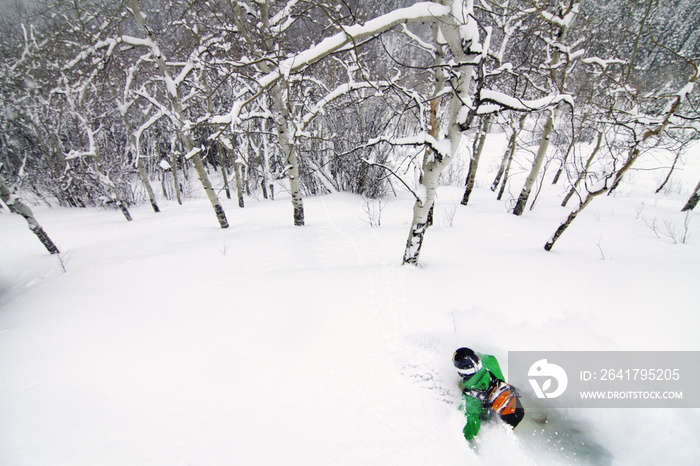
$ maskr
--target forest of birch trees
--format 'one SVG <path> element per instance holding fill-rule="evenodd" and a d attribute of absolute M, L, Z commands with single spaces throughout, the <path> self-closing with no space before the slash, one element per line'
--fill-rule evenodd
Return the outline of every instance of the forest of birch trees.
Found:
<path fill-rule="evenodd" d="M 292 202 L 290 224 L 305 225 L 304 197 L 344 190 L 376 200 L 408 190 L 416 200 L 402 262 L 417 265 L 438 185 L 458 183 L 466 188 L 461 204 L 468 204 L 486 139 L 495 132 L 504 133 L 509 142 L 491 189 L 513 215 L 526 215 L 534 206 L 542 182 L 557 182 L 567 194 L 560 201 L 571 211 L 544 246 L 548 251 L 596 196 L 612 194 L 638 159 L 650 150 L 663 149 L 676 155 L 674 166 L 663 167 L 667 180 L 700 130 L 698 78 L 700 59 L 700 13 L 692 0 L 383 0 L 37 0 L 33 2 L 7 1 L 2 9 L 0 35 L 0 209 L 22 215 L 50 253 L 59 252 L 30 210 L 36 204 L 74 208 L 101 206 L 120 210 L 128 222 L 132 205 L 151 204 L 155 216 L 163 199 L 183 204 L 196 193 L 204 193 L 221 229 L 235 222 L 235 212 L 225 211 L 220 200 L 225 195 L 243 209 L 247 197 L 271 199 L 283 189 Z M 525 174 L 514 186 L 509 177 L 515 154 L 525 146 L 530 151 Z M 691 197 L 677 209 L 692 210 L 700 198 L 700 182 Z M 453 164 L 466 159 L 463 171 Z M 505 197 L 506 186 L 518 194 Z"/>

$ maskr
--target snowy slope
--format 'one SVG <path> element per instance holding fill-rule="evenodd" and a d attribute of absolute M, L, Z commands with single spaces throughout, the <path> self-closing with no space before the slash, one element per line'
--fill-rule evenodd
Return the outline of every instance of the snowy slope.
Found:
<path fill-rule="evenodd" d="M 183 206 L 163 203 L 163 213 L 153 214 L 147 206 L 133 209 L 130 224 L 116 211 L 35 208 L 36 215 L 63 252 L 65 274 L 56 258 L 47 254 L 20 217 L 1 214 L 0 223 L 0 465 L 250 465 L 695 464 L 699 457 L 700 412 L 696 410 L 568 410 L 547 414 L 532 411 L 514 434 L 487 426 L 477 453 L 461 438 L 462 416 L 457 410 L 458 390 L 449 357 L 460 344 L 496 355 L 506 367 L 508 350 L 699 350 L 700 217 L 691 217 L 689 244 L 675 244 L 667 237 L 658 238 L 649 224 L 681 224 L 686 216 L 677 212 L 697 181 L 698 163 L 678 172 L 673 191 L 655 196 L 651 194 L 661 173 L 640 171 L 613 197 L 597 199 L 548 254 L 542 246 L 568 211 L 557 205 L 561 187 L 547 187 L 537 208 L 521 217 L 510 215 L 489 189 L 495 163 L 481 162 L 484 167 L 469 206 L 459 206 L 460 188 L 440 188 L 435 225 L 427 234 L 419 268 L 400 266 L 411 213 L 411 197 L 389 198 L 378 229 L 366 224 L 360 197 L 338 194 L 305 199 L 307 227 L 293 227 L 289 200 L 248 200 L 245 210 L 223 199 L 232 228 L 220 230 L 206 200 L 190 200 Z M 488 141 L 495 159 L 505 141 L 497 136 Z M 517 193 L 525 174 L 514 177 L 511 191 Z"/>

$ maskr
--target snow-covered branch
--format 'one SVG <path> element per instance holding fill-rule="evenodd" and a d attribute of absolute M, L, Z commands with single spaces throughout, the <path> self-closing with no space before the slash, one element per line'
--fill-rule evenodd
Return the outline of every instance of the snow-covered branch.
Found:
<path fill-rule="evenodd" d="M 547 108 L 555 106 L 563 102 L 573 107 L 574 103 L 573 96 L 566 94 L 554 94 L 538 99 L 529 100 L 513 97 L 498 91 L 483 89 L 480 93 L 480 100 L 481 104 L 477 109 L 477 114 L 483 115 L 492 113 L 503 110 L 527 111 L 526 112 L 543 110 Z"/>
<path fill-rule="evenodd" d="M 342 31 L 321 41 L 312 47 L 297 53 L 281 61 L 274 70 L 259 78 L 258 83 L 262 91 L 268 88 L 281 79 L 298 72 L 328 56 L 352 46 L 357 43 L 369 38 L 374 37 L 398 25 L 406 22 L 435 20 L 450 15 L 452 8 L 432 2 L 420 2 L 410 7 L 398 9 L 361 24 L 344 27 Z M 219 124 L 229 124 L 237 119 L 242 108 L 253 100 L 249 99 L 245 101 L 237 101 L 232 104 L 231 110 L 228 114 L 216 116 L 211 120 Z"/>
<path fill-rule="evenodd" d="M 318 115 L 324 111 L 325 107 L 337 99 L 354 91 L 361 89 L 378 89 L 384 87 L 389 87 L 393 84 L 387 81 L 371 82 L 363 81 L 361 82 L 351 82 L 340 85 L 321 99 L 303 116 L 299 125 L 300 130 L 304 130 L 311 121 Z"/>

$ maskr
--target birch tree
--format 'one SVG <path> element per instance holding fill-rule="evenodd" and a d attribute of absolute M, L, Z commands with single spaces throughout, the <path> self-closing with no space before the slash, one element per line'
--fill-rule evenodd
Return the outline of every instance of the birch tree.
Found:
<path fill-rule="evenodd" d="M 488 21 L 489 26 L 498 31 L 500 36 L 500 43 L 492 46 L 493 50 L 489 51 L 490 57 L 493 61 L 493 68 L 498 71 L 502 66 L 507 53 L 512 45 L 511 41 L 523 27 L 523 23 L 529 13 L 525 10 L 518 10 L 509 0 L 500 4 L 496 2 L 490 3 L 482 2 L 483 15 L 483 21 Z M 468 170 L 463 197 L 461 201 L 461 205 L 467 205 L 475 184 L 477 171 L 486 140 L 492 124 L 492 114 L 483 116 L 481 126 L 475 137 Z M 496 178 L 499 179 L 505 168 L 507 161 L 512 159 L 504 155 L 500 173 Z M 517 89 L 517 80 L 509 91 L 514 95 Z M 496 85 L 508 86 L 505 79 Z M 510 70 L 510 73 L 518 73 L 519 70 Z M 508 67 L 513 67 L 509 62 Z"/>
<path fill-rule="evenodd" d="M 305 225 L 304 212 L 300 181 L 299 162 L 297 149 L 294 139 L 295 130 L 293 126 L 288 104 L 289 98 L 287 91 L 289 87 L 288 76 L 281 69 L 278 78 L 270 87 L 270 94 L 273 104 L 274 123 L 279 143 L 285 155 L 287 167 L 286 171 L 289 182 L 293 212 L 293 221 L 296 226 Z M 268 1 L 261 3 L 261 7 L 255 16 L 258 21 L 257 26 L 262 29 L 262 44 L 254 42 L 252 34 L 245 21 L 240 4 L 237 0 L 233 5 L 238 30 L 259 61 L 259 65 L 262 73 L 267 74 L 273 72 L 274 66 L 268 62 L 270 54 L 275 51 L 274 32 L 282 33 L 290 24 L 282 21 L 290 19 L 280 15 L 270 18 L 269 13 L 270 6 Z"/>
<path fill-rule="evenodd" d="M 420 184 L 415 203 L 412 223 L 403 258 L 403 264 L 417 264 L 428 223 L 428 214 L 434 203 L 439 174 L 460 150 L 463 143 L 464 133 L 469 130 L 476 116 L 507 110 L 530 112 L 556 105 L 563 101 L 571 102 L 568 96 L 555 94 L 534 101 L 516 98 L 499 91 L 486 88 L 484 78 L 498 73 L 483 71 L 491 43 L 491 29 L 479 25 L 474 15 L 474 4 L 471 0 L 449 2 L 450 15 L 438 22 L 440 37 L 444 37 L 446 44 L 454 58 L 455 65 L 450 66 L 449 71 L 451 78 L 449 87 L 452 91 L 449 104 L 446 136 L 437 140 L 428 135 L 423 135 L 424 142 L 432 147 L 434 153 L 426 152 L 420 176 Z M 484 31 L 483 38 L 480 29 Z M 478 81 L 474 82 L 476 76 Z"/>
<path fill-rule="evenodd" d="M 661 113 L 655 116 L 634 114 L 630 123 L 641 129 L 641 134 L 635 135 L 623 164 L 619 169 L 609 174 L 595 186 L 589 189 L 586 196 L 577 208 L 572 211 L 563 223 L 559 226 L 550 239 L 544 246 L 545 250 L 550 251 L 556 242 L 569 227 L 576 218 L 596 197 L 614 191 L 642 153 L 645 145 L 654 139 L 661 137 L 666 129 L 675 122 L 681 124 L 678 120 L 677 115 L 688 95 L 696 86 L 699 70 L 696 64 L 688 60 L 693 69 L 693 73 L 683 87 L 674 93 L 669 95 L 656 96 L 655 100 L 665 101 L 665 105 Z"/>
<path fill-rule="evenodd" d="M 370 20 L 361 25 L 342 26 L 340 32 L 326 38 L 306 49 L 292 54 L 281 60 L 274 60 L 275 67 L 269 67 L 264 59 L 260 61 L 261 70 L 265 73 L 257 79 L 257 90 L 248 99 L 239 99 L 234 102 L 229 113 L 211 118 L 211 123 L 235 126 L 241 119 L 243 108 L 249 105 L 266 92 L 270 92 L 273 103 L 274 119 L 279 142 L 285 155 L 294 211 L 294 225 L 303 225 L 304 221 L 298 173 L 298 155 L 294 144 L 295 128 L 292 115 L 286 105 L 289 95 L 285 93 L 289 83 L 289 77 L 302 72 L 325 58 L 372 39 L 400 24 L 419 21 L 426 21 L 445 16 L 450 10 L 446 6 L 431 2 L 423 2 Z M 332 92 L 325 98 L 320 99 L 316 108 L 320 111 L 331 99 Z M 242 22 L 243 14 L 237 14 L 240 30 L 251 32 Z M 268 30 L 278 23 L 267 17 Z M 351 88 L 347 87 L 339 90 L 347 91 Z M 266 17 L 263 13 L 261 17 L 263 21 Z"/>
<path fill-rule="evenodd" d="M 518 136 L 524 127 L 527 116 L 524 112 L 519 118 L 519 123 L 515 125 L 515 117 L 511 113 L 509 120 L 508 120 L 511 133 L 508 144 L 503 156 L 495 177 L 491 187 L 491 190 L 495 192 L 499 185 L 502 184 L 502 188 L 499 192 L 497 199 L 500 200 L 504 191 L 505 187 L 507 183 L 511 164 L 517 147 Z"/>
<path fill-rule="evenodd" d="M 78 111 L 74 111 L 73 116 L 85 132 L 88 142 L 88 146 L 87 150 L 72 150 L 66 155 L 66 159 L 70 160 L 84 158 L 89 158 L 93 160 L 94 164 L 94 173 L 97 180 L 103 185 L 111 200 L 120 210 L 127 221 L 133 221 L 126 204 L 122 199 L 116 185 L 104 168 L 102 159 L 97 147 L 96 138 L 101 128 L 93 129 L 83 114 Z"/>
<path fill-rule="evenodd" d="M 539 7 L 537 2 L 533 3 L 544 20 L 551 24 L 556 32 L 548 44 L 553 50 L 548 64 L 552 85 L 560 92 L 565 92 L 568 69 L 571 64 L 571 56 L 567 57 L 566 63 L 562 64 L 563 51 L 569 50 L 566 46 L 566 37 L 581 7 L 582 0 L 569 0 L 568 5 L 560 3 L 558 12 L 553 14 Z M 550 143 L 557 115 L 557 109 L 551 109 L 547 111 L 547 116 L 542 133 L 540 143 L 532 166 L 512 213 L 519 216 L 523 214 L 534 185 L 542 168 Z"/>
<path fill-rule="evenodd" d="M 631 46 L 617 49 L 608 47 L 600 51 L 608 56 L 590 56 L 581 61 L 591 67 L 604 79 L 595 85 L 599 91 L 595 97 L 596 103 L 602 111 L 598 118 L 602 123 L 600 130 L 616 132 L 616 145 L 625 145 L 624 157 L 619 161 L 614 158 L 608 169 L 592 185 L 587 186 L 579 204 L 560 225 L 544 247 L 549 251 L 582 211 L 598 196 L 613 193 L 640 157 L 649 147 L 656 146 L 664 139 L 668 139 L 667 132 L 676 131 L 682 134 L 687 130 L 692 134 L 697 134 L 697 92 L 698 64 L 692 59 L 671 48 L 658 38 L 654 32 L 659 5 L 652 0 L 638 6 L 638 10 L 626 28 L 626 33 L 631 40 Z M 675 73 L 669 77 L 647 73 L 645 57 L 664 54 L 669 68 Z M 611 22 L 629 19 L 612 17 Z M 619 135 L 623 131 L 627 137 Z"/>
<path fill-rule="evenodd" d="M 490 130 L 491 123 L 491 119 L 490 115 L 486 115 L 483 119 L 480 129 L 475 138 L 466 181 L 465 186 L 465 191 L 461 203 L 463 205 L 467 205 L 475 184 L 478 167 L 484 147 L 487 136 Z"/>
<path fill-rule="evenodd" d="M 26 220 L 29 228 L 38 238 L 50 254 L 58 254 L 59 250 L 43 229 L 28 206 L 22 202 L 18 196 L 9 188 L 2 177 L 0 177 L 0 200 L 7 207 L 10 212 L 20 215 Z"/>
<path fill-rule="evenodd" d="M 159 118 L 163 116 L 162 113 L 158 113 L 155 118 L 148 118 L 144 124 L 136 128 L 132 125 L 132 121 L 129 115 L 129 109 L 135 100 L 130 94 L 130 86 L 133 81 L 134 65 L 126 71 L 126 81 L 121 97 L 110 80 L 107 84 L 113 98 L 118 101 L 117 107 L 128 136 L 128 154 L 133 157 L 142 183 L 145 189 L 150 203 L 154 212 L 159 214 L 160 210 L 158 205 L 140 149 L 140 137 L 144 130 L 148 129 Z"/>
<path fill-rule="evenodd" d="M 192 70 L 194 66 L 191 62 L 185 63 L 176 78 L 172 78 L 164 57 L 139 8 L 138 0 L 130 0 L 131 11 L 139 27 L 146 36 L 146 40 L 124 35 L 120 40 L 130 45 L 147 47 L 156 63 L 159 72 L 163 80 L 170 105 L 171 114 L 169 115 L 174 126 L 187 151 L 186 158 L 192 160 L 200 182 L 214 211 L 221 228 L 228 228 L 229 224 L 224 211 L 213 188 L 205 169 L 201 156 L 202 148 L 196 146 L 188 128 L 190 124 L 184 113 L 181 98 L 178 91 L 178 86 Z"/>

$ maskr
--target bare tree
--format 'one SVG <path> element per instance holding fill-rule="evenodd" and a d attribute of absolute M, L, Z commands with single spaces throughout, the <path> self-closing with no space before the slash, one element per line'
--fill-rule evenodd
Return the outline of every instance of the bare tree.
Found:
<path fill-rule="evenodd" d="M 566 3 L 560 2 L 558 11 L 554 14 L 539 8 L 537 2 L 534 3 L 540 14 L 548 23 L 552 24 L 555 31 L 554 36 L 549 44 L 553 49 L 548 65 L 552 83 L 560 92 L 564 92 L 569 68 L 572 64 L 570 56 L 562 52 L 568 50 L 566 46 L 566 37 L 581 7 L 581 0 L 570 0 Z M 515 215 L 522 215 L 524 211 L 533 187 L 543 165 L 551 139 L 557 117 L 557 110 L 553 109 L 548 111 L 538 150 L 531 169 L 524 184 L 513 211 Z M 562 64 L 563 57 L 568 59 Z"/>
<path fill-rule="evenodd" d="M 196 146 L 188 128 L 188 123 L 183 111 L 182 100 L 178 91 L 178 86 L 195 66 L 191 61 L 183 65 L 181 71 L 175 79 L 172 78 L 164 57 L 139 8 L 138 0 L 130 0 L 131 11 L 142 32 L 146 35 L 146 39 L 139 39 L 127 36 L 122 36 L 122 42 L 135 46 L 147 47 L 156 63 L 166 89 L 166 94 L 169 100 L 171 110 L 168 115 L 173 123 L 179 136 L 183 143 L 187 152 L 186 159 L 192 160 L 200 182 L 214 211 L 221 228 L 228 228 L 229 224 L 224 211 L 215 193 L 204 166 L 201 155 L 203 148 Z"/>
<path fill-rule="evenodd" d="M 512 113 L 509 121 L 509 125 L 511 129 L 511 135 L 498 170 L 491 187 L 491 191 L 496 191 L 502 179 L 502 187 L 497 197 L 500 201 L 508 180 L 509 171 L 517 146 L 518 136 L 523 129 L 527 118 L 527 112 L 520 115 L 518 124 L 516 127 L 514 116 Z"/>
<path fill-rule="evenodd" d="M 655 118 L 643 117 L 634 114 L 634 122 L 644 129 L 640 136 L 635 137 L 623 165 L 613 173 L 605 177 L 599 185 L 589 190 L 587 195 L 578 207 L 570 213 L 566 220 L 559 226 L 548 242 L 544 246 L 545 250 L 550 251 L 556 242 L 572 223 L 578 215 L 582 211 L 599 195 L 612 192 L 619 184 L 641 154 L 645 144 L 652 139 L 660 137 L 676 117 L 689 92 L 694 88 L 698 77 L 698 66 L 688 60 L 695 70 L 684 86 L 674 94 L 658 96 L 657 99 L 666 100 L 667 104 L 662 114 Z M 648 120 L 656 122 L 651 125 Z"/>

